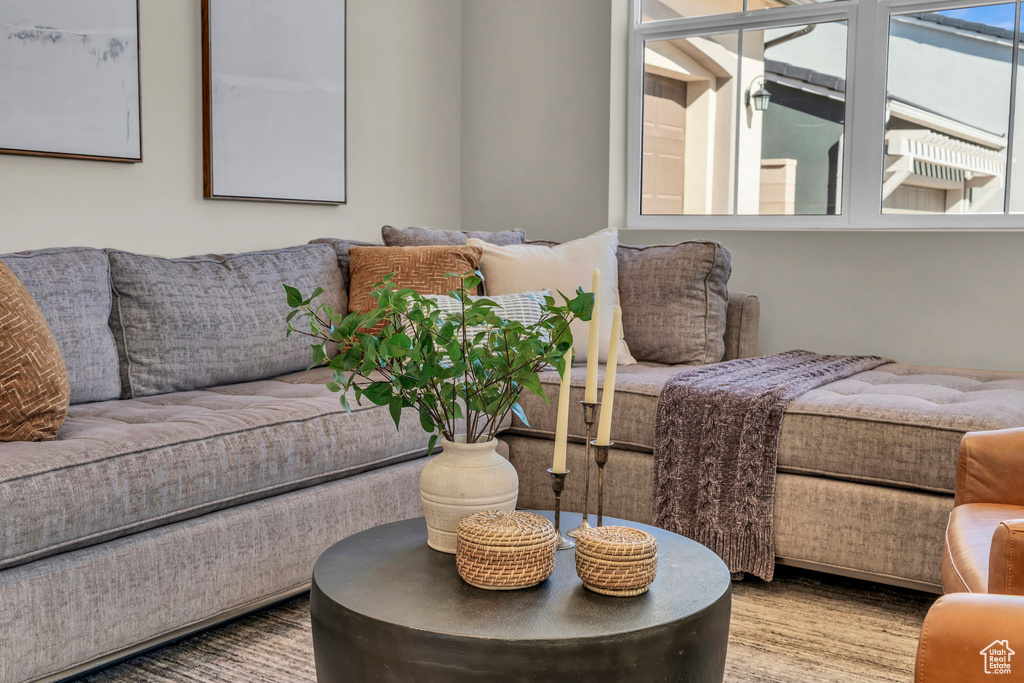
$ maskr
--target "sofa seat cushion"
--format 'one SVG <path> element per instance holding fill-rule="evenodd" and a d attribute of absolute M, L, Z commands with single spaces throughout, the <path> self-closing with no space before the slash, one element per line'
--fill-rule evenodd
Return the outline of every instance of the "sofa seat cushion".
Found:
<path fill-rule="evenodd" d="M 997 372 L 889 364 L 815 389 L 794 400 L 786 410 L 779 442 L 778 471 L 829 477 L 934 492 L 953 493 L 958 444 L 964 432 L 1024 426 L 1024 373 Z M 653 453 L 655 413 L 661 389 L 669 378 L 688 367 L 643 363 L 618 368 L 611 438 L 618 447 Z M 525 395 L 521 402 L 531 426 L 515 421 L 514 432 L 545 438 L 554 438 L 555 410 L 533 394 Z M 582 400 L 586 368 L 573 367 L 571 406 Z M 553 406 L 557 403 L 558 375 L 552 370 L 541 374 L 542 385 Z M 581 409 L 570 411 L 569 434 L 582 441 L 584 432 Z"/>
<path fill-rule="evenodd" d="M 953 494 L 959 441 L 965 432 L 1024 426 L 1024 373 L 1016 373 L 890 364 L 821 387 L 798 398 L 787 409 L 780 441 L 779 463 L 789 471 L 847 478 Z"/>
<path fill-rule="evenodd" d="M 320 369 L 273 379 L 137 399 L 73 405 L 56 441 L 41 443 L 0 443 L 0 510 L 5 511 L 5 522 L 0 532 L 0 569 L 295 489 L 306 487 L 424 455 L 427 442 L 414 415 L 407 416 L 397 433 L 386 407 L 354 406 L 349 416 L 323 384 L 331 375 L 330 370 Z"/>
<path fill-rule="evenodd" d="M 653 453 L 655 412 L 662 387 L 675 374 L 692 366 L 675 366 L 642 362 L 631 365 L 618 365 L 616 372 L 616 391 L 611 431 L 611 439 L 618 448 Z M 530 423 L 528 428 L 518 418 L 514 419 L 512 432 L 550 439 L 554 439 L 557 406 L 560 382 L 557 370 L 548 370 L 538 374 L 550 404 L 546 404 L 540 397 L 526 390 L 521 393 L 520 403 Z M 586 375 L 586 365 L 574 365 L 571 371 L 572 394 L 570 400 L 569 427 L 570 437 L 582 442 L 585 434 L 585 426 L 579 401 L 583 401 Z M 599 388 L 604 385 L 605 365 L 599 365 Z M 597 428 L 595 423 L 594 436 Z"/>
<path fill-rule="evenodd" d="M 946 593 L 955 592 L 988 593 L 990 553 L 993 535 L 1000 522 L 1021 517 L 1021 508 L 1016 506 L 993 504 L 969 504 L 958 506 L 951 512 L 947 529 L 943 562 L 943 588 Z"/>

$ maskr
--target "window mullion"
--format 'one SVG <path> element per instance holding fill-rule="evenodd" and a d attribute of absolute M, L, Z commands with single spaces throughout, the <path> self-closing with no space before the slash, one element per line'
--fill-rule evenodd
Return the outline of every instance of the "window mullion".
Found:
<path fill-rule="evenodd" d="M 741 124 L 743 113 L 744 95 L 745 91 L 743 78 L 743 47 L 744 31 L 737 31 L 737 69 L 734 131 L 733 178 L 733 188 L 732 215 L 738 215 L 740 168 L 740 146 Z M 748 0 L 744 0 L 745 5 Z"/>
<path fill-rule="evenodd" d="M 1004 213 L 1010 213 L 1011 191 L 1011 182 L 1013 170 L 1013 163 L 1017 84 L 1020 35 L 1021 9 L 1020 1 L 1018 0 L 1015 10 L 1014 35 L 1014 40 L 1011 61 L 1011 81 L 1009 115 L 1007 135 L 1007 144 L 1006 163 L 1004 173 L 1004 203 L 1003 207 Z"/>
<path fill-rule="evenodd" d="M 883 174 L 886 84 L 886 65 L 888 50 L 888 12 L 884 1 L 877 3 L 862 3 L 858 9 L 856 29 L 851 35 L 852 59 L 848 60 L 853 70 L 848 72 L 847 89 L 847 134 L 850 139 L 846 149 L 850 157 L 850 182 L 844 182 L 849 200 L 848 206 L 849 224 L 859 226 L 879 225 L 881 217 L 881 184 Z"/>

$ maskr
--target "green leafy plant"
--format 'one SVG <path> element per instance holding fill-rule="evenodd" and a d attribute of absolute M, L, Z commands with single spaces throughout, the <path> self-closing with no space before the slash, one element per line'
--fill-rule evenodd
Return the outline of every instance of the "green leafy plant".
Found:
<path fill-rule="evenodd" d="M 341 405 L 351 413 L 348 396 L 350 390 L 359 404 L 364 398 L 377 405 L 387 405 L 397 428 L 404 408 L 417 408 L 421 427 L 431 435 L 428 448 L 431 452 L 439 435 L 453 441 L 463 419 L 467 443 L 493 439 L 509 412 L 529 424 L 519 401 L 524 388 L 547 400 L 537 373 L 548 364 L 563 372 L 566 352 L 572 345 L 571 321 L 591 319 L 595 297 L 579 288 L 571 299 L 560 292 L 561 305 L 550 295 L 541 306 L 542 314 L 538 323 L 527 324 L 502 318 L 494 311 L 499 306 L 491 299 L 469 297 L 483 280 L 479 270 L 461 275 L 458 289 L 447 294 L 462 304 L 460 312 L 443 314 L 436 302 L 409 289 L 395 289 L 388 275 L 372 292 L 377 308 L 344 316 L 325 303 L 313 303 L 322 292 L 320 287 L 307 298 L 292 286 L 284 286 L 291 311 L 287 317 L 288 334 L 297 333 L 313 337 L 313 367 L 328 366 L 334 370 L 334 378 L 326 387 L 340 394 Z M 339 352 L 330 358 L 331 344 L 338 344 Z"/>

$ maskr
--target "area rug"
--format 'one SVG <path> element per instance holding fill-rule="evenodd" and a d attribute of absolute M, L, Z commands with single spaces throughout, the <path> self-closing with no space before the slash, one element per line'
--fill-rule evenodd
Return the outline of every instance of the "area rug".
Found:
<path fill-rule="evenodd" d="M 798 570 L 779 566 L 773 583 L 752 579 L 733 583 L 733 608 L 725 680 L 730 683 L 751 682 L 911 682 L 917 642 L 924 615 L 936 596 Z M 308 595 L 300 597 L 135 658 L 81 679 L 90 683 L 315 683 Z"/>

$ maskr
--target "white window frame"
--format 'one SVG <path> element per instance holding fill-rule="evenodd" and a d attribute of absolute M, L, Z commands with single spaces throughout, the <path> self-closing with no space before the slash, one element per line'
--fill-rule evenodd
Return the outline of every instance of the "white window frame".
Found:
<path fill-rule="evenodd" d="M 626 227 L 633 229 L 710 230 L 849 230 L 962 231 L 967 230 L 1024 231 L 1024 214 L 883 214 L 881 207 L 885 126 L 884 120 L 890 14 L 933 11 L 998 4 L 997 0 L 844 0 L 718 15 L 640 22 L 642 0 L 629 0 L 629 25 L 627 95 L 627 124 Z M 723 32 L 794 26 L 827 21 L 847 21 L 848 30 L 845 127 L 841 211 L 839 215 L 641 215 L 642 114 L 644 79 L 644 42 Z M 1013 162 L 1013 122 L 1018 66 L 1018 47 L 1015 43 L 1012 59 L 1009 125 L 1005 184 L 1009 188 Z M 1021 0 L 1016 0 L 1017 27 L 1021 28 Z"/>

